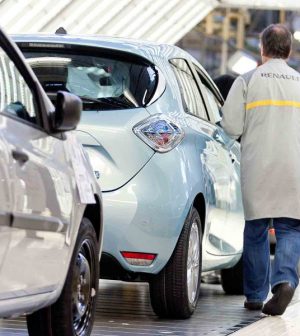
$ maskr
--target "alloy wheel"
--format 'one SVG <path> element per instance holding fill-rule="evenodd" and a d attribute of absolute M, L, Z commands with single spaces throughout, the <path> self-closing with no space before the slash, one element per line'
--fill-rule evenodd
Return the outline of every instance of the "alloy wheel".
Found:
<path fill-rule="evenodd" d="M 187 279 L 188 297 L 190 304 L 193 304 L 195 300 L 197 294 L 199 278 L 200 256 L 200 250 L 199 229 L 197 223 L 193 222 L 190 232 L 189 239 L 188 253 L 187 264 Z"/>

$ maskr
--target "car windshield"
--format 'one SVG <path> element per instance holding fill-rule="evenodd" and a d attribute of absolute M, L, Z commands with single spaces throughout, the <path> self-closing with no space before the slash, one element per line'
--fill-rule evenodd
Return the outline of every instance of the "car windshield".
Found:
<path fill-rule="evenodd" d="M 45 90 L 49 94 L 50 99 L 55 100 L 56 92 L 60 90 L 68 91 L 77 95 L 83 99 L 84 109 L 122 109 L 138 107 L 143 107 L 150 101 L 155 91 L 157 83 L 157 72 L 153 66 L 142 63 L 135 62 L 109 57 L 99 57 L 87 55 L 69 54 L 65 54 L 46 51 L 44 52 L 24 52 L 28 62 L 31 66 Z"/>

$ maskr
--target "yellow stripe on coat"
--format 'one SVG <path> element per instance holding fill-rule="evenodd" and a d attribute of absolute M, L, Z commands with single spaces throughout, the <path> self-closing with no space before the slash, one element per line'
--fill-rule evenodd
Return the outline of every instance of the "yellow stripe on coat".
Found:
<path fill-rule="evenodd" d="M 300 108 L 300 102 L 293 101 L 277 100 L 259 100 L 261 101 L 256 101 L 246 104 L 246 110 L 249 110 L 257 107 L 268 106 L 287 106 Z"/>

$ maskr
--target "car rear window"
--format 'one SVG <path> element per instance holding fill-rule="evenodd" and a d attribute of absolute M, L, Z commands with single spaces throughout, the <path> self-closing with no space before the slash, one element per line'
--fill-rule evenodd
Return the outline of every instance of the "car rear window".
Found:
<path fill-rule="evenodd" d="M 82 98 L 85 109 L 123 109 L 146 106 L 153 96 L 157 85 L 158 75 L 154 66 L 134 60 L 123 60 L 119 57 L 97 56 L 82 54 L 56 52 L 53 50 L 49 50 L 42 52 L 35 49 L 34 51 L 24 51 L 24 54 L 43 87 L 53 101 L 55 100 L 56 92 L 60 90 L 68 91 L 77 95 Z"/>

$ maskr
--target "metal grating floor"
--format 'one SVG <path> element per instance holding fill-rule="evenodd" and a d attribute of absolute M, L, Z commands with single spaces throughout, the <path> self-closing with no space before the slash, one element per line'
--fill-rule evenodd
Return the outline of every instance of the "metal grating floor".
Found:
<path fill-rule="evenodd" d="M 100 291 L 94 328 L 92 336 L 133 336 L 141 335 L 145 336 L 162 335 L 170 335 L 193 336 L 207 335 L 211 336 L 222 335 L 228 335 L 261 318 L 260 313 L 247 311 L 242 307 L 244 298 L 241 296 L 229 296 L 225 295 L 220 285 L 214 285 L 202 284 L 200 296 L 196 312 L 190 320 L 170 320 L 157 318 L 152 311 L 150 304 L 148 285 L 144 283 L 128 283 L 113 281 L 101 280 Z M 0 336 L 28 336 L 24 318 L 0 320 Z"/>

